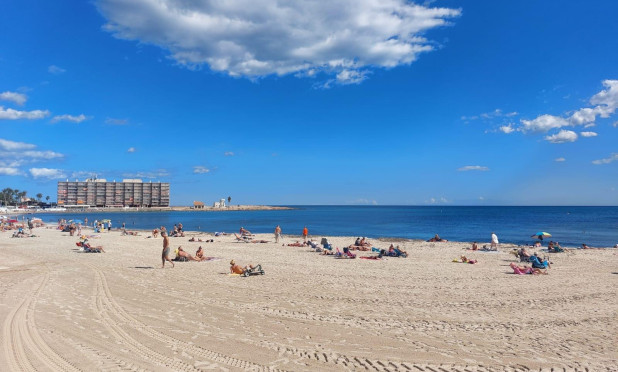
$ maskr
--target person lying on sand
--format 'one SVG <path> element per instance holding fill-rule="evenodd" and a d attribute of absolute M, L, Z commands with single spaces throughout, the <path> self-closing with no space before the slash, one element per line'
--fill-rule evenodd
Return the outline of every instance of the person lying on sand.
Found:
<path fill-rule="evenodd" d="M 253 269 L 255 266 L 251 264 L 244 267 L 239 266 L 241 265 L 236 264 L 234 260 L 230 260 L 230 273 L 233 274 L 238 274 L 242 275 L 243 274 L 247 271 Z"/>
<path fill-rule="evenodd" d="M 302 242 L 302 243 L 297 240 L 296 242 L 287 244 L 287 246 L 299 247 L 303 247 L 308 245 L 307 244 L 306 242 Z"/>
<path fill-rule="evenodd" d="M 179 246 L 176 251 L 176 260 L 178 261 L 182 259 L 180 258 L 183 258 L 190 261 L 200 261 L 188 253 L 184 251 L 182 247 L 180 246 Z"/>
<path fill-rule="evenodd" d="M 463 263 L 475 264 L 479 261 L 472 259 L 470 259 L 463 255 L 460 257 L 460 261 Z"/>
<path fill-rule="evenodd" d="M 548 274 L 547 270 L 544 271 L 540 269 L 524 266 L 519 266 L 515 263 L 511 263 L 509 266 L 513 269 L 514 273 L 515 274 L 522 275 L 529 274 L 536 275 L 541 274 L 546 275 Z"/>

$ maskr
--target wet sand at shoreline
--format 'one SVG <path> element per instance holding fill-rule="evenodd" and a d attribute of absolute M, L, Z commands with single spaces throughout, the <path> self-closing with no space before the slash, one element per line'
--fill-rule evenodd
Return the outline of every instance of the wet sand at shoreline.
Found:
<path fill-rule="evenodd" d="M 515 247 L 502 245 L 499 253 L 463 251 L 469 243 L 401 241 L 395 242 L 409 252 L 409 258 L 388 258 L 381 260 L 337 259 L 316 253 L 307 247 L 290 247 L 275 243 L 271 233 L 256 236 L 271 243 L 259 244 L 237 242 L 233 235 L 216 237 L 206 234 L 189 233 L 185 238 L 170 238 L 172 251 L 180 245 L 192 255 L 200 244 L 207 255 L 219 259 L 203 262 L 176 262 L 174 268 L 161 269 L 161 238 L 146 238 L 150 233 L 140 232 L 140 236 L 121 236 L 119 230 L 99 234 L 89 242 L 104 246 L 107 253 L 81 253 L 75 243 L 80 239 L 54 229 L 35 228 L 36 238 L 10 239 L 11 232 L 0 233 L 0 317 L 4 352 L 0 354 L 0 364 L 11 370 L 148 370 L 163 371 L 208 370 L 275 370 L 308 371 L 368 370 L 383 371 L 432 371 L 569 370 L 616 371 L 618 363 L 618 301 L 615 290 L 618 283 L 618 250 L 608 249 L 552 254 L 549 275 L 513 275 L 508 265 L 515 257 L 507 252 Z M 261 264 L 266 274 L 247 278 L 228 275 L 231 258 L 240 264 Z M 336 247 L 346 246 L 355 240 L 351 237 L 329 237 Z M 474 265 L 451 262 L 463 254 L 480 262 Z M 187 241 L 192 236 L 215 240 L 211 243 Z M 390 241 L 371 241 L 378 248 L 387 248 Z M 296 241 L 297 237 L 283 237 L 284 244 Z"/>

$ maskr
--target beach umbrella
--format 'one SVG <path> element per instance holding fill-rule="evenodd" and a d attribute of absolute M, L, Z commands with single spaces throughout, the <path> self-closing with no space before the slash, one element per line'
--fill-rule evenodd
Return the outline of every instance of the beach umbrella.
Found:
<path fill-rule="evenodd" d="M 546 232 L 538 232 L 530 237 L 535 238 L 536 238 L 540 240 L 544 240 L 542 239 L 550 237 L 552 236 L 550 233 Z"/>

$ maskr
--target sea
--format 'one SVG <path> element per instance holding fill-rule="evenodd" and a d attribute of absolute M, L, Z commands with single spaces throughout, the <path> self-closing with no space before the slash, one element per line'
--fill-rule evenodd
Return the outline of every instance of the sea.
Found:
<path fill-rule="evenodd" d="M 438 233 L 442 239 L 457 241 L 487 243 L 493 231 L 502 243 L 529 244 L 535 242 L 531 236 L 539 232 L 547 232 L 553 236 L 547 240 L 558 241 L 563 247 L 579 247 L 583 242 L 592 247 L 612 247 L 618 244 L 618 207 L 556 206 L 305 206 L 298 205 L 287 210 L 232 211 L 154 211 L 108 212 L 102 211 L 43 213 L 36 215 L 47 222 L 55 223 L 60 219 L 76 219 L 83 220 L 87 217 L 90 225 L 94 220 L 111 219 L 113 228 L 119 228 L 124 221 L 128 230 L 134 229 L 147 230 L 162 226 L 171 231 L 174 224 L 182 223 L 186 231 L 223 232 L 238 232 L 241 226 L 255 233 L 272 233 L 276 225 L 280 225 L 284 235 L 301 235 L 303 227 L 307 226 L 311 237 L 345 236 L 377 238 L 429 239 Z"/>

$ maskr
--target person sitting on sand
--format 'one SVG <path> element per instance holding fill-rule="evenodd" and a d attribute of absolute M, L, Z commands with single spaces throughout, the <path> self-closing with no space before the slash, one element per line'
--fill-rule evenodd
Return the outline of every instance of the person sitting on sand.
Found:
<path fill-rule="evenodd" d="M 202 261 L 206 259 L 206 257 L 204 257 L 203 250 L 201 246 L 199 246 L 199 247 L 195 254 L 195 258 L 199 261 Z"/>
<path fill-rule="evenodd" d="M 176 251 L 176 255 L 177 255 L 175 259 L 177 261 L 185 260 L 192 261 L 200 261 L 188 253 L 184 251 L 182 247 L 180 246 L 179 246 Z"/>
<path fill-rule="evenodd" d="M 250 235 L 251 235 L 251 232 L 243 227 L 241 227 L 239 232 L 241 236 Z"/>
<path fill-rule="evenodd" d="M 529 258 L 531 255 L 524 246 L 518 252 L 519 257 L 524 257 Z"/>
<path fill-rule="evenodd" d="M 95 247 L 91 246 L 87 239 L 86 239 L 82 242 L 82 246 L 85 251 L 94 252 L 101 252 L 106 253 L 102 246 L 97 246 Z"/>
<path fill-rule="evenodd" d="M 241 265 L 236 264 L 234 260 L 230 260 L 230 273 L 233 274 L 237 274 L 241 275 L 245 273 L 247 271 L 255 268 L 257 266 L 255 266 L 251 264 L 244 267 L 239 266 Z"/>
<path fill-rule="evenodd" d="M 479 249 L 478 246 L 477 242 L 475 242 L 477 241 L 473 242 L 471 250 L 475 251 Z"/>
<path fill-rule="evenodd" d="M 536 275 L 541 274 L 546 275 L 548 274 L 547 270 L 543 271 L 537 268 L 535 268 L 524 266 L 518 266 L 518 265 L 514 263 L 510 263 L 509 267 L 510 266 L 513 270 L 515 275 L 516 274 L 521 275 L 529 274 Z"/>
<path fill-rule="evenodd" d="M 156 238 L 158 237 L 159 231 L 159 230 L 155 228 L 152 232 L 153 237 Z"/>
<path fill-rule="evenodd" d="M 427 241 L 428 242 L 447 242 L 447 240 L 445 239 L 440 238 L 438 234 L 435 234 L 435 236 Z"/>
<path fill-rule="evenodd" d="M 593 249 L 587 245 L 588 244 L 583 243 L 581 249 Z"/>
<path fill-rule="evenodd" d="M 195 237 L 190 238 L 188 241 L 191 242 L 203 242 L 201 238 L 198 238 L 196 241 Z"/>

